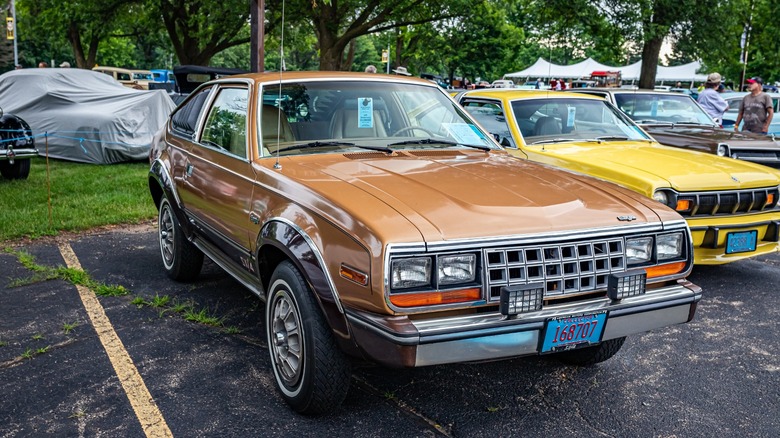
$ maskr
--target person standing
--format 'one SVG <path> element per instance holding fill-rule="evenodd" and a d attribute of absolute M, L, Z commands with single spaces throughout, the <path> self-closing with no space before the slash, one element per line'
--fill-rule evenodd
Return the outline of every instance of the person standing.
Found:
<path fill-rule="evenodd" d="M 744 122 L 743 130 L 757 133 L 766 134 L 773 117 L 773 106 L 771 97 L 763 92 L 763 80 L 759 77 L 754 77 L 746 81 L 750 94 L 746 95 L 741 102 L 738 115 L 735 124 L 735 131 L 739 131 L 740 122 Z"/>
<path fill-rule="evenodd" d="M 721 83 L 721 75 L 716 72 L 709 75 L 705 83 L 705 88 L 699 95 L 697 100 L 700 105 L 718 124 L 722 124 L 722 118 L 724 113 L 728 108 L 728 104 L 721 96 L 717 90 Z"/>

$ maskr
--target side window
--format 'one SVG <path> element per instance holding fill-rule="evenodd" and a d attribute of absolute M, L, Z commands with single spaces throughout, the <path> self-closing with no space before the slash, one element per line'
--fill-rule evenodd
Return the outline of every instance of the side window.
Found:
<path fill-rule="evenodd" d="M 224 88 L 220 89 L 208 114 L 201 139 L 201 143 L 225 150 L 234 155 L 243 158 L 248 158 L 246 129 L 248 96 L 248 90 L 244 88 Z"/>
<path fill-rule="evenodd" d="M 513 139 L 505 117 L 503 109 L 499 103 L 475 101 L 464 101 L 462 105 L 470 115 L 480 123 L 491 134 L 497 137 L 497 141 L 504 146 L 508 146 L 513 148 L 517 147 Z"/>
<path fill-rule="evenodd" d="M 197 127 L 197 123 L 204 104 L 208 98 L 211 88 L 205 88 L 177 109 L 171 119 L 174 134 L 185 138 L 189 140 L 193 139 L 193 136 Z"/>
<path fill-rule="evenodd" d="M 738 111 L 740 106 L 741 100 L 742 99 L 733 99 L 728 101 L 730 111 L 731 110 L 736 110 Z"/>

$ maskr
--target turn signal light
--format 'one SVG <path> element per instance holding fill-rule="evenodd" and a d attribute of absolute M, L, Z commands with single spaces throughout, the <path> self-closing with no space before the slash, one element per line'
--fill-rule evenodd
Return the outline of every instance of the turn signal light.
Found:
<path fill-rule="evenodd" d="M 674 262 L 676 263 L 662 264 L 664 265 L 653 266 L 645 268 L 647 274 L 647 278 L 660 277 L 675 274 L 681 272 L 685 269 L 686 263 L 684 262 Z"/>
<path fill-rule="evenodd" d="M 774 193 L 768 193 L 767 196 L 766 205 L 772 205 L 774 202 L 774 197 L 775 197 Z"/>
<path fill-rule="evenodd" d="M 680 212 L 689 210 L 691 207 L 691 202 L 692 201 L 683 199 L 684 200 L 677 200 L 677 203 L 675 209 L 676 211 Z"/>
<path fill-rule="evenodd" d="M 479 288 L 468 289 L 442 292 L 430 292 L 414 293 L 394 294 L 390 295 L 390 302 L 396 306 L 401 307 L 415 307 L 432 305 L 449 304 L 479 300 L 481 296 L 481 292 Z"/>

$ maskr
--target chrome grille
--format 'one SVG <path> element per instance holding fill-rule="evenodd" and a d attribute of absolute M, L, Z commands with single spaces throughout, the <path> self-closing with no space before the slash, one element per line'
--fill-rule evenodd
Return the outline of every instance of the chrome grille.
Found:
<path fill-rule="evenodd" d="M 694 193 L 683 193 L 677 196 L 678 201 L 689 201 L 692 205 L 687 211 L 678 211 L 684 216 L 690 217 L 699 216 L 719 216 L 745 213 L 758 212 L 772 208 L 776 205 L 778 197 L 778 188 L 768 188 L 751 190 L 729 191 Z"/>
<path fill-rule="evenodd" d="M 609 273 L 626 271 L 625 246 L 623 238 L 598 240 L 578 241 L 562 244 L 524 246 L 484 249 L 485 275 L 491 301 L 498 300 L 503 286 L 541 282 L 545 284 L 545 298 L 569 295 L 606 289 Z"/>

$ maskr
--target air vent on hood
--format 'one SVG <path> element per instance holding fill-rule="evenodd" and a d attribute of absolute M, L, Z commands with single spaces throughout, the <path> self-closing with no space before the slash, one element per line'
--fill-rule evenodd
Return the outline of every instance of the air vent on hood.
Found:
<path fill-rule="evenodd" d="M 385 158 L 394 157 L 402 157 L 406 156 L 402 153 L 394 152 L 391 154 L 385 154 L 387 153 L 376 151 L 378 152 L 361 152 L 347 153 L 343 154 L 344 157 L 352 160 L 371 159 Z"/>

